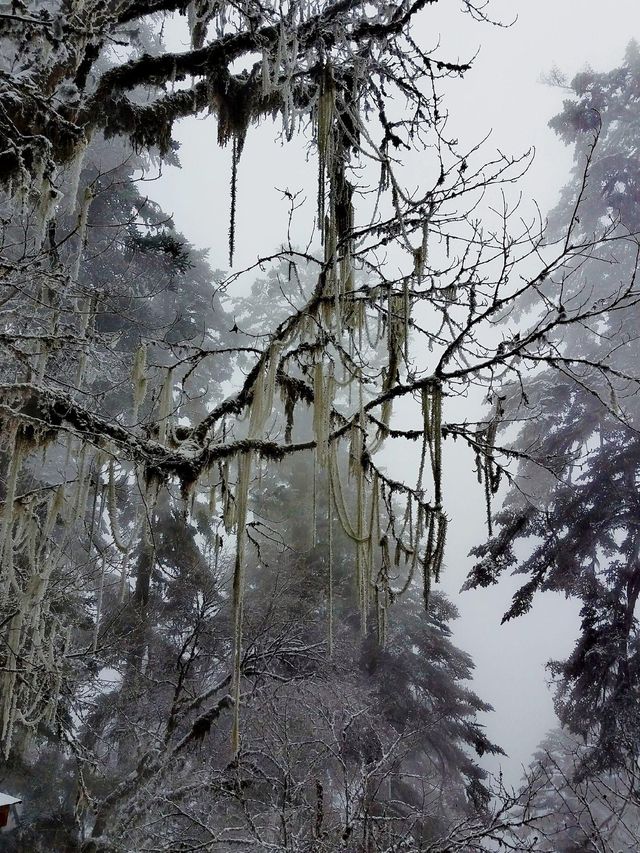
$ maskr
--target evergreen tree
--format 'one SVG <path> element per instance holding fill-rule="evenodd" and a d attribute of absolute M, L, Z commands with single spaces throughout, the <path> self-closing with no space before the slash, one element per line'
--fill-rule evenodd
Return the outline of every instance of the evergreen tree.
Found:
<path fill-rule="evenodd" d="M 573 732 L 588 738 L 592 748 L 583 755 L 583 773 L 618 766 L 637 756 L 640 725 L 640 638 L 636 613 L 640 587 L 639 540 L 637 524 L 640 453 L 637 431 L 640 420 L 639 400 L 631 380 L 637 375 L 639 306 L 627 283 L 636 268 L 640 227 L 637 96 L 640 88 L 640 50 L 634 41 L 628 47 L 623 65 L 607 73 L 582 72 L 571 82 L 571 96 L 551 125 L 564 141 L 575 146 L 575 173 L 552 217 L 557 230 L 572 217 L 580 234 L 590 233 L 606 220 L 613 231 L 630 236 L 600 258 L 568 268 L 561 295 L 553 285 L 546 289 L 546 298 L 562 300 L 567 307 L 616 286 L 625 297 L 620 305 L 563 336 L 551 366 L 526 386 L 527 407 L 504 399 L 505 418 L 528 420 L 514 446 L 528 461 L 522 462 L 517 481 L 495 519 L 501 532 L 474 551 L 481 558 L 471 573 L 468 586 L 487 586 L 509 567 L 528 577 L 504 618 L 508 620 L 528 611 L 538 590 L 555 590 L 582 601 L 580 636 L 569 659 L 549 664 L 558 684 L 555 705 L 561 721 Z M 586 182 L 581 175 L 585 156 L 591 161 Z M 519 543 L 527 544 L 528 552 L 521 558 Z"/>

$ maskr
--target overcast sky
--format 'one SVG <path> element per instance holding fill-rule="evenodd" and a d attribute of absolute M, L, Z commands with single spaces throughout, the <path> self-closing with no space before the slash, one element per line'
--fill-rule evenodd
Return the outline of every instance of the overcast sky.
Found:
<path fill-rule="evenodd" d="M 496 148 L 515 155 L 535 145 L 537 157 L 522 184 L 523 193 L 536 199 L 544 213 L 552 207 L 562 186 L 567 180 L 572 156 L 547 127 L 548 120 L 560 110 L 565 93 L 540 82 L 541 75 L 556 66 L 570 78 L 589 64 L 596 72 L 616 67 L 630 38 L 640 38 L 640 8 L 637 0 L 491 0 L 492 16 L 507 23 L 517 19 L 508 30 L 476 23 L 459 15 L 457 1 L 441 0 L 437 7 L 429 7 L 417 36 L 426 47 L 435 43 L 440 32 L 443 52 L 450 59 L 466 59 L 480 49 L 472 72 L 447 86 L 451 134 L 472 145 L 491 131 L 486 150 L 490 156 Z M 452 523 L 443 584 L 461 609 L 455 641 L 472 654 L 476 663 L 476 691 L 496 708 L 485 720 L 490 736 L 501 744 L 511 757 L 502 762 L 507 780 L 517 783 L 521 766 L 554 721 L 551 695 L 546 686 L 545 661 L 567 654 L 577 621 L 577 607 L 558 596 L 546 595 L 530 615 L 500 628 L 500 617 L 516 585 L 508 581 L 500 589 L 457 594 L 471 563 L 467 551 L 485 536 L 483 498 L 480 488 L 474 489 L 468 472 L 473 461 L 457 446 L 447 454 L 446 508 Z M 149 194 L 175 215 L 176 226 L 198 247 L 209 248 L 212 266 L 226 268 L 230 152 L 217 149 L 215 119 L 187 120 L 176 131 L 181 144 L 182 171 L 165 168 L 162 178 L 149 187 Z M 239 175 L 237 262 L 241 266 L 275 250 L 283 240 L 286 212 L 279 189 L 305 189 L 314 208 L 315 164 L 307 162 L 303 145 L 279 145 L 272 126 L 267 122 L 248 136 Z M 169 29 L 171 48 L 180 50 L 181 30 Z M 409 464 L 409 458 L 398 458 L 394 464 Z"/>

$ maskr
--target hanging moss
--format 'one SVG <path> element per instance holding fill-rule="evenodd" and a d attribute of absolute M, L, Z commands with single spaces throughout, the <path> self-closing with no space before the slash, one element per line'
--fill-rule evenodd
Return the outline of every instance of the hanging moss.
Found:
<path fill-rule="evenodd" d="M 143 403 L 146 396 L 148 383 L 147 372 L 147 349 L 145 343 L 140 343 L 136 350 L 133 361 L 131 375 L 131 381 L 133 392 L 132 422 L 136 423 L 140 407 Z"/>
<path fill-rule="evenodd" d="M 238 472 L 236 493 L 237 497 L 237 511 L 236 524 L 237 528 L 236 543 L 236 550 L 233 580 L 233 624 L 234 628 L 233 639 L 233 684 L 232 691 L 233 703 L 232 750 L 234 756 L 238 755 L 240 744 L 240 710 L 241 690 L 242 632 L 245 584 L 244 577 L 244 570 L 245 562 L 244 551 L 246 536 L 247 511 L 249 487 L 252 464 L 252 454 L 249 452 L 240 454 L 238 461 Z"/>
<path fill-rule="evenodd" d="M 501 482 L 501 469 L 495 462 L 494 453 L 496 436 L 500 421 L 501 413 L 499 404 L 491 421 L 484 427 L 479 427 L 475 436 L 475 459 L 478 482 L 484 485 L 487 526 L 490 537 L 493 531 L 492 516 L 492 508 L 493 496 L 498 492 Z"/>
<path fill-rule="evenodd" d="M 234 135 L 232 146 L 231 188 L 230 191 L 230 211 L 229 234 L 229 264 L 232 268 L 233 264 L 235 246 L 236 226 L 237 187 L 237 179 L 239 155 L 238 150 L 238 142 Z"/>

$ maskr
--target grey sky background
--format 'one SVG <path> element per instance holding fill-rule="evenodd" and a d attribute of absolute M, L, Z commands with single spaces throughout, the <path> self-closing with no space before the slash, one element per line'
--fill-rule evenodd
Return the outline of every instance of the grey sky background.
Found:
<path fill-rule="evenodd" d="M 516 155 L 535 145 L 536 159 L 519 186 L 526 197 L 535 198 L 544 214 L 553 207 L 569 175 L 571 154 L 547 127 L 548 120 L 560 110 L 566 92 L 540 83 L 540 77 L 555 65 L 570 78 L 589 64 L 596 71 L 606 71 L 620 63 L 628 40 L 640 37 L 640 7 L 637 0 L 535 0 L 491 0 L 488 10 L 495 19 L 514 25 L 505 29 L 475 22 L 459 13 L 459 3 L 446 0 L 427 10 L 416 35 L 423 46 L 435 45 L 440 34 L 443 56 L 463 60 L 480 50 L 473 68 L 463 79 L 446 84 L 451 133 L 470 147 L 491 131 L 484 153 L 490 157 L 496 149 Z M 544 665 L 552 657 L 561 658 L 569 651 L 578 618 L 576 605 L 556 595 L 544 595 L 531 614 L 501 628 L 500 619 L 517 584 L 508 580 L 497 589 L 458 594 L 471 563 L 467 552 L 486 535 L 482 489 L 474 482 L 472 457 L 458 444 L 446 449 L 446 508 L 451 521 L 443 586 L 461 609 L 454 640 L 473 655 L 476 666 L 475 690 L 496 709 L 484 719 L 489 735 L 505 749 L 510 758 L 486 763 L 494 771 L 501 762 L 507 782 L 516 783 L 535 746 L 555 721 Z M 316 169 L 301 143 L 282 145 L 274 138 L 279 128 L 267 122 L 249 134 L 240 167 L 238 194 L 237 267 L 247 265 L 277 249 L 286 237 L 287 208 L 278 189 L 305 190 L 309 198 L 296 233 L 297 242 L 304 243 L 314 213 Z M 215 118 L 185 121 L 177 128 L 182 169 L 165 168 L 161 178 L 148 186 L 148 193 L 174 215 L 177 227 L 198 247 L 207 248 L 213 268 L 226 268 L 229 203 L 230 151 L 217 149 Z M 183 19 L 166 30 L 171 49 L 187 48 Z M 395 466 L 411 466 L 412 454 L 388 460 Z"/>

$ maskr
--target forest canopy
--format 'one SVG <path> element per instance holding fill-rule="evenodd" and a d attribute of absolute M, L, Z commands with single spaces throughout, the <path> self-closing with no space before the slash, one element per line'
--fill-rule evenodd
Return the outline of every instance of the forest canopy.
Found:
<path fill-rule="evenodd" d="M 576 150 L 575 171 L 548 229 L 542 216 L 523 217 L 509 190 L 527 170 L 531 156 L 485 155 L 481 146 L 449 137 L 443 87 L 472 66 L 415 34 L 438 0 L 363 4 L 348 0 L 303 2 L 25 0 L 0 12 L 0 113 L 1 305 L 0 738 L 6 782 L 25 799 L 25 818 L 7 841 L 24 850 L 136 851 L 141 850 L 431 851 L 508 849 L 545 850 L 559 831 L 538 806 L 564 768 L 560 792 L 585 797 L 584 780 L 614 773 L 616 797 L 633 798 L 637 744 L 637 563 L 634 326 L 639 291 L 635 119 L 640 64 L 635 44 L 614 73 L 578 75 L 554 128 Z M 489 527 L 467 586 L 492 584 L 507 566 L 531 575 L 506 618 L 526 612 L 537 589 L 557 589 L 584 601 L 582 633 L 571 660 L 557 664 L 559 720 L 587 744 L 562 741 L 563 756 L 538 760 L 518 792 L 490 780 L 478 756 L 502 753 L 483 731 L 477 715 L 491 707 L 468 686 L 474 662 L 451 641 L 457 607 L 437 588 L 447 552 L 447 479 L 443 443 L 470 448 Z M 272 253 L 243 270 L 233 264 L 242 212 L 236 191 L 247 138 L 261 121 L 273 125 L 274 144 L 303 146 L 313 166 L 314 232 L 306 246 L 294 242 L 291 228 Z M 198 252 L 153 197 L 145 176 L 160 164 L 179 163 L 173 128 L 183 118 L 207 115 L 231 157 L 227 259 Z M 165 25 L 185 20 L 191 43 L 176 52 L 165 47 Z M 450 403 L 481 394 L 485 409 L 454 421 Z M 407 443 L 417 447 L 415 467 L 401 471 L 388 460 Z M 465 0 L 459 13 L 491 27 L 488 6 Z M 514 555 L 519 538 L 544 542 L 528 559 Z M 494 502 L 503 482 L 510 484 L 504 508 L 494 516 Z M 286 191 L 293 223 L 301 199 Z M 596 831 L 609 843 L 607 815 Z"/>

